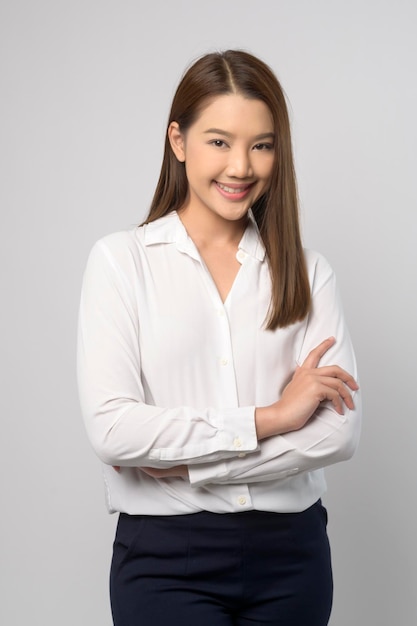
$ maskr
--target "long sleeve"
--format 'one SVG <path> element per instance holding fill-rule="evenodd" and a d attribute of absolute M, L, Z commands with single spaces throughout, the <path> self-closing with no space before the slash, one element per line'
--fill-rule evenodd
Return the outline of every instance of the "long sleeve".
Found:
<path fill-rule="evenodd" d="M 264 329 L 271 293 L 270 276 L 264 248 L 255 225 L 250 222 L 240 243 L 238 259 L 241 266 L 226 301 L 222 301 L 210 275 L 175 211 L 145 226 L 105 237 L 93 247 L 84 273 L 79 316 L 77 368 L 81 408 L 90 443 L 102 462 L 108 510 L 137 514 L 185 514 L 205 510 L 221 513 L 248 510 L 296 511 L 306 509 L 325 492 L 325 480 L 321 468 L 349 457 L 356 447 L 360 421 L 360 396 L 355 394 L 355 409 L 341 416 L 324 403 L 302 430 L 257 442 L 254 408 L 276 402 L 296 367 L 317 344 L 332 334 L 338 341 L 321 362 L 338 364 L 356 376 L 356 365 L 338 297 L 334 275 L 326 261 L 314 251 L 306 255 L 314 305 L 308 318 L 288 327 L 271 332 Z M 144 473 L 140 467 L 161 468 L 187 464 L 191 481 L 176 478 L 159 480 Z M 111 465 L 121 466 L 121 472 L 115 472 Z"/>
<path fill-rule="evenodd" d="M 129 466 L 153 466 L 157 467 L 225 458 L 236 455 L 243 450 L 249 452 L 257 448 L 254 420 L 254 407 L 232 407 L 214 408 L 174 405 L 163 407 L 146 402 L 146 392 L 142 374 L 140 346 L 142 328 L 138 310 L 141 291 L 147 286 L 138 284 L 141 277 L 136 243 L 123 232 L 97 243 L 90 255 L 84 277 L 80 307 L 78 349 L 78 376 L 81 406 L 88 434 L 94 449 L 103 462 L 110 465 Z M 160 367 L 160 387 L 169 386 L 172 382 Z M 155 347 L 155 359 L 161 358 Z M 170 290 L 169 282 L 161 288 Z M 169 353 L 171 346 L 166 344 L 165 351 Z M 149 288 L 148 301 L 153 297 Z"/>
<path fill-rule="evenodd" d="M 343 416 L 339 415 L 329 402 L 323 403 L 305 426 L 301 430 L 270 438 L 261 442 L 260 449 L 251 455 L 215 463 L 208 463 L 189 469 L 191 483 L 194 487 L 212 483 L 225 484 L 249 483 L 275 480 L 324 467 L 348 459 L 353 455 L 359 440 L 361 417 L 361 401 L 360 392 L 353 393 L 355 407 L 353 411 L 346 408 Z M 308 353 L 323 340 L 332 335 L 336 337 L 336 343 L 323 358 L 320 365 L 336 364 L 347 370 L 357 381 L 357 367 L 348 331 L 345 322 L 335 276 L 329 265 L 321 256 L 311 269 L 312 295 L 312 309 L 306 324 L 305 333 L 302 339 L 295 365 L 301 365 Z"/>

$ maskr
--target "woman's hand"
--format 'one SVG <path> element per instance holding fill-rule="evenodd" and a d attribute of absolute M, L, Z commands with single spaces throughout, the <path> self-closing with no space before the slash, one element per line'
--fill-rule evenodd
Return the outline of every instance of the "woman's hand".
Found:
<path fill-rule="evenodd" d="M 139 469 L 150 476 L 158 479 L 162 478 L 179 477 L 186 479 L 188 479 L 188 469 L 186 465 L 181 465 L 170 468 L 166 468 L 162 469 L 145 467 L 140 467 Z"/>
<path fill-rule="evenodd" d="M 186 465 L 181 465 L 170 468 L 165 468 L 161 469 L 155 468 L 143 467 L 137 468 L 145 473 L 154 478 L 162 479 L 160 478 L 180 477 L 188 480 L 188 469 Z M 118 472 L 120 472 L 120 466 L 113 466 L 113 469 Z"/>
<path fill-rule="evenodd" d="M 353 377 L 347 372 L 338 366 L 330 366 L 318 367 L 320 361 L 324 354 L 333 346 L 336 340 L 333 336 L 324 341 L 309 353 L 302 365 L 297 368 L 291 381 L 285 388 L 279 401 L 269 406 L 256 409 L 255 416 L 258 439 L 260 440 L 270 436 L 301 429 L 309 420 L 322 401 L 331 401 L 337 413 L 344 414 L 344 406 L 350 409 L 355 408 L 350 390 L 355 391 L 359 388 Z"/>

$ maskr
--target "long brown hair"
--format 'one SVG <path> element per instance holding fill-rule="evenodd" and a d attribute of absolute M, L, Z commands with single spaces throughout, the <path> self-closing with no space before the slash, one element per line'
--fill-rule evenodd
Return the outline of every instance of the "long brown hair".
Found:
<path fill-rule="evenodd" d="M 307 272 L 302 248 L 299 223 L 297 190 L 293 159 L 289 117 L 284 93 L 275 75 L 265 63 L 247 52 L 238 50 L 229 50 L 224 52 L 210 53 L 197 60 L 185 73 L 176 91 L 169 116 L 168 127 L 172 121 L 177 122 L 181 131 L 185 132 L 194 122 L 202 109 L 212 97 L 236 92 L 248 98 L 261 100 L 267 105 L 272 115 L 276 139 L 274 164 L 269 189 L 252 205 L 252 211 L 265 247 L 270 271 L 272 287 L 271 300 L 267 321 L 267 328 L 272 330 L 289 325 L 304 318 L 309 311 L 311 298 Z M 153 221 L 174 210 L 179 210 L 186 200 L 188 185 L 184 165 L 176 159 L 166 135 L 163 161 L 159 179 L 146 223 Z"/>

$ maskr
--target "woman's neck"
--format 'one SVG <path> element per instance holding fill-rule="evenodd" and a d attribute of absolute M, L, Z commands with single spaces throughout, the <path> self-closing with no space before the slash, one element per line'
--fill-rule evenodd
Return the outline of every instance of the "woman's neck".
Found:
<path fill-rule="evenodd" d="M 189 236 L 198 248 L 217 247 L 237 247 L 242 237 L 248 222 L 248 214 L 237 220 L 228 220 L 212 212 L 208 213 L 195 211 L 187 207 L 178 211 L 178 215 L 182 222 Z"/>

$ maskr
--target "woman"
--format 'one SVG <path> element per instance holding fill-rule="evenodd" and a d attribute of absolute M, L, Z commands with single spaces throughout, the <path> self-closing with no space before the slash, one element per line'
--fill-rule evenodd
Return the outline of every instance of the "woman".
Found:
<path fill-rule="evenodd" d="M 323 467 L 350 458 L 358 442 L 360 415 L 356 367 L 331 268 L 319 254 L 302 250 L 288 115 L 282 90 L 272 71 L 256 57 L 241 51 L 207 54 L 187 70 L 175 94 L 169 119 L 162 170 L 148 218 L 140 228 L 106 237 L 93 247 L 85 273 L 80 311 L 78 371 L 82 409 L 90 439 L 103 464 L 109 512 L 120 512 L 111 571 L 111 598 L 115 626 L 174 624 L 211 626 L 257 624 L 322 626 L 328 623 L 332 598 L 332 574 L 324 508 L 320 499 L 325 490 Z"/>

